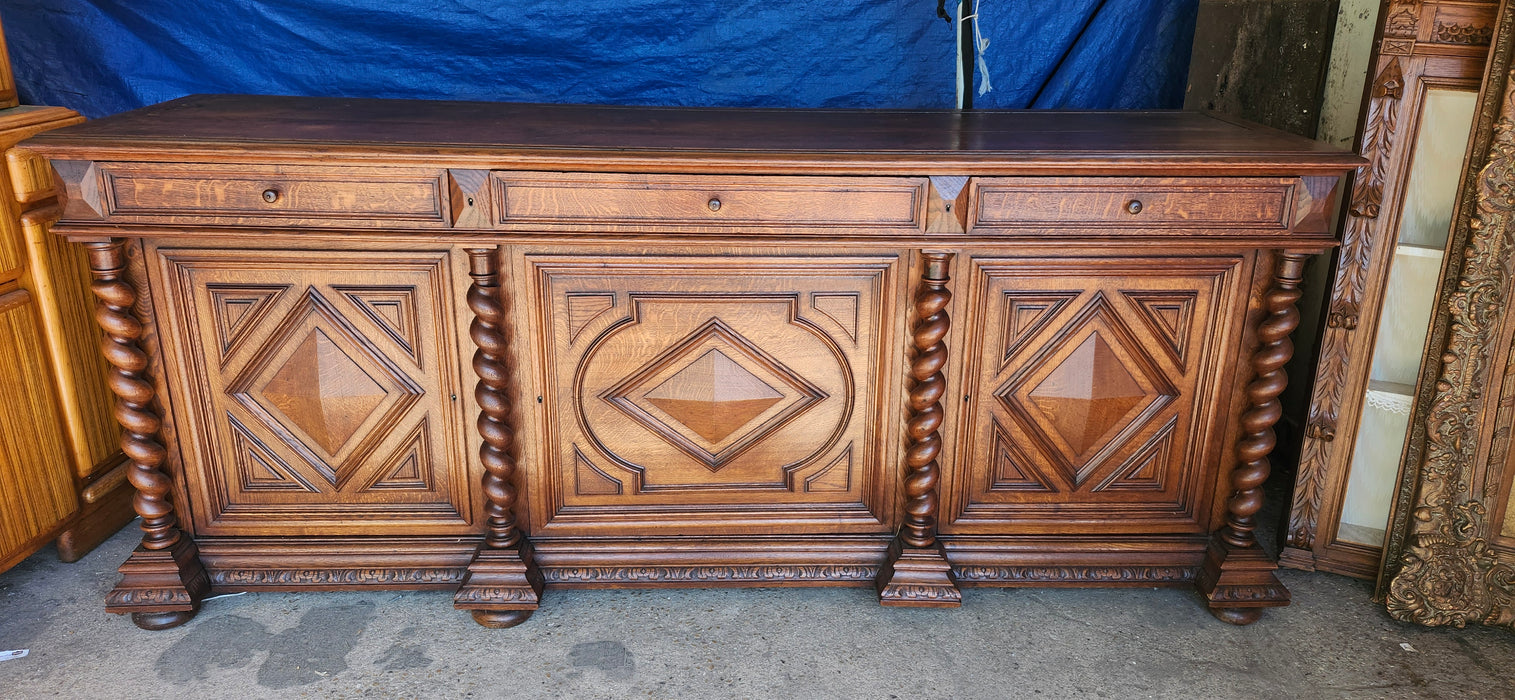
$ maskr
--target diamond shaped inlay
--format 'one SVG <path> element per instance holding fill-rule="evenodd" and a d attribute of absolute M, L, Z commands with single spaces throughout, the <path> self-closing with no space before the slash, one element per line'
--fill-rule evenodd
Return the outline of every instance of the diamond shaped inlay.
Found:
<path fill-rule="evenodd" d="M 1029 455 L 1055 468 L 1068 486 L 1078 489 L 1106 467 L 1130 437 L 1138 433 L 1179 395 L 1178 390 L 1146 351 L 1141 336 L 1136 335 L 1102 294 L 1097 294 L 1055 335 L 1059 340 L 1030 359 L 994 393 L 1022 428 L 1035 438 L 1037 454 Z"/>
<path fill-rule="evenodd" d="M 1090 335 L 1029 393 L 1028 397 L 1046 416 L 1063 439 L 1079 454 L 1086 453 L 1099 442 L 1100 438 L 1122 423 L 1127 413 L 1148 395 L 1101 336 L 1095 333 Z"/>
<path fill-rule="evenodd" d="M 313 328 L 260 392 L 265 400 L 318 443 L 329 454 L 336 454 L 389 393 L 320 328 Z"/>
<path fill-rule="evenodd" d="M 717 470 L 828 395 L 719 320 L 713 318 L 600 396 L 628 416 L 711 469 Z"/>
<path fill-rule="evenodd" d="M 710 349 L 689 365 L 646 394 L 646 400 L 712 443 L 720 442 L 783 399 L 783 395 L 717 349 Z"/>

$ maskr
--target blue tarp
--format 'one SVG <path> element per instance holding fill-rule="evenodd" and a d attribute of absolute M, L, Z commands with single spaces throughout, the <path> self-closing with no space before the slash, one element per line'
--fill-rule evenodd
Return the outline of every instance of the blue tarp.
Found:
<path fill-rule="evenodd" d="M 0 10 L 21 97 L 25 103 L 69 106 L 93 118 L 194 93 L 246 93 L 546 102 L 726 106 L 885 108 L 950 108 L 954 104 L 955 28 L 936 16 L 936 0 L 861 0 L 842 2 L 778 0 L 693 3 L 668 0 L 436 0 L 420 3 L 372 0 L 0 0 Z M 1161 108 L 1181 106 L 1198 0 L 984 0 L 980 16 L 993 92 L 975 97 L 975 107 Z"/>

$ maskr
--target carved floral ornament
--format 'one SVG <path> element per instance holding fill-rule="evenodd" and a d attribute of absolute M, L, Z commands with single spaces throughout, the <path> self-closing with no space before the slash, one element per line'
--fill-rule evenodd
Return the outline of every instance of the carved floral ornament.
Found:
<path fill-rule="evenodd" d="M 1492 434 L 1495 441 L 1509 441 L 1509 432 L 1497 430 L 1492 410 L 1486 410 L 1485 388 L 1491 383 L 1504 307 L 1509 296 L 1515 238 L 1515 94 L 1509 88 L 1510 38 L 1505 35 L 1491 60 L 1494 85 L 1486 85 L 1485 110 L 1497 96 L 1499 106 L 1486 161 L 1474 181 L 1475 207 L 1467 224 L 1467 240 L 1455 287 L 1445 296 L 1435 325 L 1446 324 L 1446 343 L 1433 397 L 1425 411 L 1425 446 L 1416 481 L 1400 487 L 1416 489 L 1407 541 L 1401 553 L 1391 546 L 1387 555 L 1397 558 L 1398 570 L 1388 585 L 1387 609 L 1394 618 L 1432 626 L 1450 625 L 1461 627 L 1470 622 L 1515 627 L 1515 566 L 1489 545 L 1490 511 L 1481 498 L 1497 497 L 1497 488 L 1475 488 L 1475 476 L 1481 472 L 1478 457 L 1484 434 Z M 1486 465 L 1491 472 L 1503 469 L 1503 460 Z M 1499 25 L 1508 32 L 1510 18 L 1502 15 Z"/>

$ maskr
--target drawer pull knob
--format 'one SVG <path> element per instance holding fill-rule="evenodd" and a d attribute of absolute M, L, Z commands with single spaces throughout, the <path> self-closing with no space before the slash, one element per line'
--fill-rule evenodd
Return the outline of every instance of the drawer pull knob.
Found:
<path fill-rule="evenodd" d="M 1140 200 L 1133 199 L 1127 203 L 1126 208 L 1129 214 L 1135 215 L 1140 213 L 1144 207 Z"/>
<path fill-rule="evenodd" d="M 276 189 L 271 188 L 263 191 L 262 196 L 263 200 L 267 203 L 273 203 L 277 202 L 280 196 L 280 192 Z"/>
<path fill-rule="evenodd" d="M 720 210 L 722 206 L 722 202 L 717 198 L 711 198 L 708 203 L 708 206 L 711 212 L 716 212 Z"/>

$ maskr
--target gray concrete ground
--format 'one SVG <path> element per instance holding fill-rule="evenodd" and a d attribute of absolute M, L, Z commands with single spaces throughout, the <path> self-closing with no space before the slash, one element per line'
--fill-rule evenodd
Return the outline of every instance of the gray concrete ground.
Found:
<path fill-rule="evenodd" d="M 1427 629 L 1394 621 L 1369 600 L 1369 584 L 1328 574 L 1282 573 L 1296 603 L 1245 629 L 1211 619 L 1190 591 L 1170 589 L 970 589 L 960 610 L 881 609 L 867 589 L 549 591 L 543 608 L 523 626 L 508 630 L 486 630 L 452 608 L 445 592 L 381 592 L 318 594 L 249 594 L 210 601 L 194 621 L 177 629 L 149 633 L 102 611 L 101 600 L 139 534 L 130 526 L 78 564 L 61 564 L 48 549 L 0 576 L 0 650 L 29 648 L 30 657 L 0 662 L 0 698 L 261 698 L 265 697 L 754 698 L 1515 698 L 1515 632 L 1486 629 Z"/>

